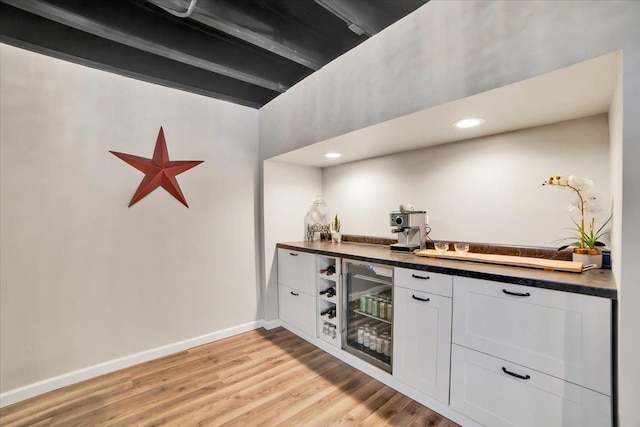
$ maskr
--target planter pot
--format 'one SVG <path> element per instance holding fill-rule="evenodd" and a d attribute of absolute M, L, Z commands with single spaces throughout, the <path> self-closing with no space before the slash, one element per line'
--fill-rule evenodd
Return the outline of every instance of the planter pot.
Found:
<path fill-rule="evenodd" d="M 585 249 L 579 248 L 574 250 L 572 257 L 573 261 L 582 262 L 583 266 L 584 267 L 590 264 L 595 264 L 597 268 L 602 268 L 602 252 L 598 249 Z"/>
<path fill-rule="evenodd" d="M 342 234 L 339 232 L 331 232 L 331 238 L 333 243 L 340 243 L 342 238 Z"/>

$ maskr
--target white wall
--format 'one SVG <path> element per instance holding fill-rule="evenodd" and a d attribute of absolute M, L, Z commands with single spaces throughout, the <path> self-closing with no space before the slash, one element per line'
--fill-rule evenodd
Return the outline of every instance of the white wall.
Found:
<path fill-rule="evenodd" d="M 260 129 L 261 155 L 264 159 L 378 123 L 520 81 L 622 49 L 638 52 L 640 36 L 640 3 L 625 1 L 535 1 L 433 0 L 335 60 L 273 100 L 260 110 Z"/>
<path fill-rule="evenodd" d="M 318 168 L 291 165 L 272 161 L 264 161 L 263 166 L 263 177 L 264 199 L 263 207 L 265 252 L 265 267 L 266 287 L 264 292 L 265 320 L 270 321 L 278 319 L 277 268 L 277 262 L 275 245 L 279 242 L 295 242 L 304 240 L 304 218 L 316 195 L 322 194 L 322 170 Z"/>
<path fill-rule="evenodd" d="M 637 307 L 640 303 L 640 262 L 640 249 L 637 244 L 640 239 L 640 167 L 640 88 L 640 2 L 624 1 L 532 1 L 434 0 L 326 66 L 272 101 L 260 110 L 260 158 L 264 159 L 377 123 L 519 81 L 622 49 L 624 60 L 622 146 L 615 155 L 622 166 L 622 212 L 615 213 L 623 234 L 618 259 L 620 272 L 616 277 L 620 292 L 620 348 L 626 353 L 620 356 L 620 423 L 622 427 L 640 425 L 639 387 L 640 381 L 640 326 Z"/>
<path fill-rule="evenodd" d="M 615 150 L 612 154 L 616 156 L 615 168 L 622 167 L 622 177 L 616 175 L 623 188 L 617 188 L 614 194 L 614 207 L 622 206 L 622 211 L 617 211 L 614 219 L 617 223 L 614 230 L 619 230 L 619 235 L 613 238 L 619 242 L 618 263 L 613 266 L 619 288 L 619 370 L 620 410 L 621 426 L 640 426 L 640 341 L 640 287 L 640 245 L 640 166 L 640 107 L 640 58 L 625 54 L 623 60 L 623 91 L 619 92 L 611 107 L 617 109 L 612 115 L 612 120 L 616 122 L 612 137 Z"/>
<path fill-rule="evenodd" d="M 431 238 L 437 239 L 504 244 L 557 247 L 564 243 L 553 242 L 568 235 L 566 228 L 572 226 L 571 217 L 579 219 L 565 208 L 576 199 L 574 192 L 541 186 L 550 175 L 571 174 L 592 179 L 595 183 L 593 190 L 599 197 L 602 211 L 596 215 L 596 224 L 604 224 L 610 213 L 609 158 L 609 137 L 606 114 L 596 116 L 513 132 L 437 146 L 323 169 L 323 192 L 330 212 L 340 214 L 343 233 L 393 237 L 388 219 L 390 210 L 397 210 L 400 203 L 409 203 L 428 212 L 432 229 Z"/>
<path fill-rule="evenodd" d="M 142 351 L 256 321 L 263 318 L 257 294 L 255 237 L 258 160 L 257 110 L 118 76 L 1 44 L 0 49 L 1 246 L 0 375 L 2 392 L 61 374 Z M 126 208 L 143 175 L 107 151 L 111 150 L 151 157 L 159 127 L 163 125 L 171 160 L 205 160 L 202 164 L 177 177 L 190 208 L 185 207 L 160 188 L 132 207 Z"/>

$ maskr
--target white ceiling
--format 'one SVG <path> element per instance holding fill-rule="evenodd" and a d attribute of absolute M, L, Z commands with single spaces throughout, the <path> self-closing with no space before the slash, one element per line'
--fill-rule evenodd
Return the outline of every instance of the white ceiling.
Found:
<path fill-rule="evenodd" d="M 608 111 L 616 85 L 621 59 L 619 51 L 516 83 L 367 127 L 274 157 L 270 160 L 316 167 L 327 167 L 349 162 L 441 144 L 465 140 L 584 117 Z M 482 117 L 487 121 L 477 128 L 459 129 L 450 126 L 454 121 L 469 117 Z M 342 157 L 330 160 L 323 155 L 329 152 L 340 152 Z"/>

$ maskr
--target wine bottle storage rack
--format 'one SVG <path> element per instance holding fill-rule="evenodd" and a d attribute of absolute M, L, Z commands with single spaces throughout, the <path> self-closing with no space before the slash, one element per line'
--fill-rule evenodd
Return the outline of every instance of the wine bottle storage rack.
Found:
<path fill-rule="evenodd" d="M 317 260 L 316 264 L 317 270 L 317 277 L 316 281 L 317 291 L 317 334 L 319 338 L 337 347 L 340 347 L 341 337 L 340 329 L 341 321 L 340 305 L 339 301 L 341 296 L 339 287 L 340 279 L 340 259 L 338 258 L 317 255 Z M 335 317 L 329 318 L 328 314 L 322 315 L 320 314 L 330 308 L 335 308 Z M 326 324 L 335 328 L 335 337 L 331 327 L 329 333 L 325 333 L 324 326 Z M 336 294 L 327 297 L 326 291 L 332 287 Z M 331 274 L 326 274 L 328 270 Z"/>

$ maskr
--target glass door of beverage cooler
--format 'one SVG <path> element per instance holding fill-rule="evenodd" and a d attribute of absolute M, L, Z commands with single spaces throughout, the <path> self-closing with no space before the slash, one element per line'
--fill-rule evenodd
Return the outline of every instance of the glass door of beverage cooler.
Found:
<path fill-rule="evenodd" d="M 392 369 L 392 323 L 393 301 L 392 297 L 393 271 L 392 267 L 357 261 L 343 260 L 343 321 L 342 348 L 346 351 L 390 373 Z"/>

